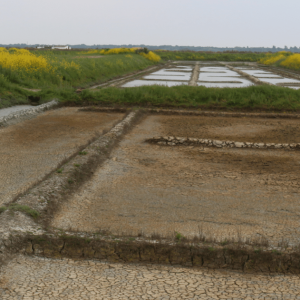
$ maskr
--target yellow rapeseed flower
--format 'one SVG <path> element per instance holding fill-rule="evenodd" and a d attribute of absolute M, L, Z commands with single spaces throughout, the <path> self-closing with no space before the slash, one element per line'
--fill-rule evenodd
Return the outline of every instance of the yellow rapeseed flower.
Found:
<path fill-rule="evenodd" d="M 147 54 L 143 52 L 142 52 L 139 54 L 146 58 L 150 60 L 151 61 L 157 62 L 161 60 L 160 56 L 159 56 L 153 52 L 151 51 L 150 50 Z"/>
<path fill-rule="evenodd" d="M 99 50 L 95 49 L 87 51 L 87 54 L 100 54 L 104 55 L 115 54 L 134 53 L 135 53 L 138 48 L 114 48 L 110 49 L 105 49 Z M 148 59 L 152 61 L 156 62 L 160 61 L 161 58 L 158 55 L 151 51 L 150 50 L 147 54 L 143 52 L 139 53 L 139 54 Z M 131 56 L 127 56 L 125 57 L 129 57 Z"/>
<path fill-rule="evenodd" d="M 280 65 L 286 67 L 294 69 L 300 69 L 300 54 L 294 54 L 289 56 L 286 59 L 280 63 Z"/>
<path fill-rule="evenodd" d="M 9 50 L 4 48 L 0 48 L 0 67 L 14 72 L 18 72 L 18 76 L 25 78 L 26 77 L 39 77 L 41 73 L 50 73 L 54 74 L 59 71 L 59 68 L 68 69 L 74 69 L 79 70 L 80 67 L 75 62 L 59 61 L 52 59 L 46 57 L 42 55 L 36 55 L 25 49 L 10 48 Z M 57 76 L 60 77 L 60 75 Z"/>
<path fill-rule="evenodd" d="M 261 59 L 259 62 L 262 63 L 266 65 L 270 65 L 275 63 L 279 61 L 284 59 L 286 56 L 282 54 L 280 54 L 276 56 L 271 55 Z"/>

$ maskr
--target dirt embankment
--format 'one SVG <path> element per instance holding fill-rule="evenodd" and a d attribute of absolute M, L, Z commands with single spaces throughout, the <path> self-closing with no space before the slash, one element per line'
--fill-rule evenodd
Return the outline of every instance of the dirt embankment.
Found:
<path fill-rule="evenodd" d="M 35 255 L 49 258 L 96 259 L 107 262 L 129 263 L 158 264 L 191 267 L 203 267 L 211 269 L 229 269 L 251 273 L 256 272 L 279 273 L 287 273 L 300 274 L 300 254 L 295 252 L 287 253 L 282 253 L 274 251 L 266 251 L 242 248 L 236 246 L 225 245 L 220 247 L 202 246 L 178 241 L 171 244 L 167 244 L 156 241 L 155 243 L 134 241 L 132 239 L 114 240 L 106 241 L 102 239 L 81 238 L 69 236 L 60 238 L 56 238 L 45 236 L 36 236 L 22 241 L 21 245 L 16 246 L 12 243 L 8 248 L 12 251 L 18 248 L 28 255 Z"/>
<path fill-rule="evenodd" d="M 101 135 L 104 129 L 109 129 L 118 120 L 122 118 L 122 114 L 114 114 L 91 112 L 81 112 L 76 108 L 63 108 L 43 113 L 33 119 L 24 121 L 15 125 L 0 129 L 0 145 L 1 143 L 0 155 L 2 159 L 0 169 L 0 193 L 1 197 L 0 204 L 9 202 L 15 198 L 18 194 L 22 193 L 45 176 L 54 170 L 65 160 L 78 151 L 80 147 L 86 144 L 96 136 Z"/>

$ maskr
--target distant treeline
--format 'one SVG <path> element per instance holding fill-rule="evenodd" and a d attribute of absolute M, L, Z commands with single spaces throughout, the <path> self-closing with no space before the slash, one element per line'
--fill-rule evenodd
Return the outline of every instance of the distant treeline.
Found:
<path fill-rule="evenodd" d="M 144 44 L 138 45 L 129 44 L 119 45 L 111 45 L 113 44 L 105 45 L 87 45 L 83 44 L 77 45 L 73 45 L 67 44 L 74 49 L 89 49 L 118 48 L 122 47 L 127 48 L 138 47 L 147 48 L 150 50 L 159 50 L 182 51 L 203 51 L 208 52 L 206 51 L 217 52 L 227 52 L 231 51 L 236 52 L 269 52 L 288 51 L 298 53 L 300 53 L 300 47 L 286 47 L 282 48 L 274 46 L 269 48 L 270 47 L 215 47 L 181 46 L 161 45 L 157 46 L 145 45 Z M 38 44 L 31 45 L 23 44 L 0 44 L 0 47 L 4 47 L 27 48 L 35 48 L 38 46 L 45 46 Z"/>

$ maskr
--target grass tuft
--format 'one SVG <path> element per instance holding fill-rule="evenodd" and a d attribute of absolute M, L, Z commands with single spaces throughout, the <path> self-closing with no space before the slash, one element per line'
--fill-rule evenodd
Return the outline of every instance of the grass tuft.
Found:
<path fill-rule="evenodd" d="M 39 212 L 33 209 L 26 205 L 22 205 L 15 203 L 13 203 L 7 206 L 4 206 L 0 207 L 0 213 L 2 213 L 7 210 L 12 211 L 12 212 L 17 211 L 22 212 L 34 218 L 36 218 L 40 216 Z"/>
<path fill-rule="evenodd" d="M 8 209 L 7 207 L 3 206 L 1 207 L 0 208 L 0 213 L 2 213 Z"/>
<path fill-rule="evenodd" d="M 179 242 L 184 238 L 184 237 L 181 233 L 177 232 L 175 232 L 175 240 Z"/>

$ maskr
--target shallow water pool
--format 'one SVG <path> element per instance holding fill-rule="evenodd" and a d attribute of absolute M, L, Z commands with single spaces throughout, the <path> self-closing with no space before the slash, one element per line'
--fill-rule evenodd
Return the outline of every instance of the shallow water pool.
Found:
<path fill-rule="evenodd" d="M 166 75 L 148 75 L 143 77 L 143 79 L 147 79 L 160 80 L 181 80 L 186 81 L 190 80 L 190 74 L 186 75 L 188 76 L 176 75 L 170 75 L 172 76 Z"/>
<path fill-rule="evenodd" d="M 145 86 L 158 85 L 167 86 L 172 87 L 170 86 L 187 85 L 188 83 L 189 82 L 169 81 L 165 81 L 147 80 L 135 80 L 122 85 L 122 87 L 134 87 Z"/>
<path fill-rule="evenodd" d="M 221 77 L 219 81 L 220 82 L 214 82 L 214 80 L 211 80 L 211 82 L 207 82 L 206 80 L 198 81 L 198 83 L 196 83 L 200 86 L 213 87 L 218 87 L 222 88 L 227 87 L 231 88 L 240 87 L 245 87 L 252 86 L 255 84 L 250 81 L 246 79 L 242 78 L 238 78 L 234 77 L 230 78 L 227 79 L 227 83 L 225 80 L 220 80 L 225 78 L 223 77 Z M 230 81 L 235 81 L 233 82 L 228 82 Z"/>
<path fill-rule="evenodd" d="M 199 80 L 200 81 L 220 82 L 233 82 L 231 81 L 237 82 L 241 82 L 242 80 L 242 78 L 237 76 L 236 77 L 224 76 L 209 76 L 205 73 L 200 73 Z M 219 75 L 218 73 L 217 75 Z"/>
<path fill-rule="evenodd" d="M 261 70 L 254 70 L 242 69 L 240 70 L 247 74 L 251 75 L 258 78 L 262 78 L 266 77 L 268 78 L 272 77 L 277 78 L 283 78 L 279 75 L 275 74 L 274 73 Z"/>
<path fill-rule="evenodd" d="M 267 82 L 275 85 L 279 83 L 300 83 L 300 81 L 295 79 L 287 78 L 260 78 L 258 79 L 264 82 Z"/>

